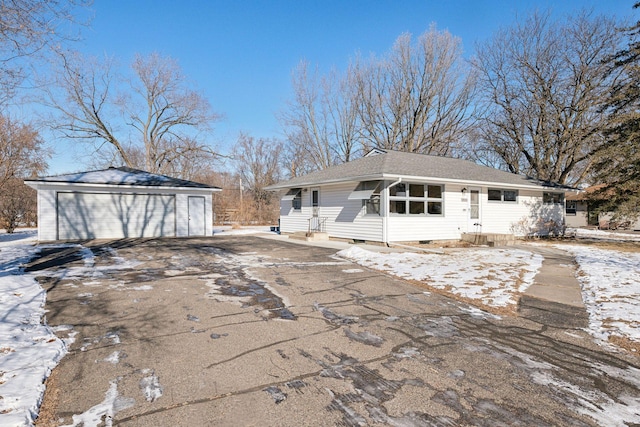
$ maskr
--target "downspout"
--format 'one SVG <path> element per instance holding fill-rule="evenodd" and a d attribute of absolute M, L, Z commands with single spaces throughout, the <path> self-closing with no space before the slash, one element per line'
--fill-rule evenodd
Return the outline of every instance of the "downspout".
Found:
<path fill-rule="evenodd" d="M 388 237 L 388 227 L 389 205 L 389 188 L 393 187 L 402 182 L 401 176 L 398 180 L 392 183 L 384 189 L 384 193 L 383 220 L 383 243 L 387 246 L 389 246 Z"/>

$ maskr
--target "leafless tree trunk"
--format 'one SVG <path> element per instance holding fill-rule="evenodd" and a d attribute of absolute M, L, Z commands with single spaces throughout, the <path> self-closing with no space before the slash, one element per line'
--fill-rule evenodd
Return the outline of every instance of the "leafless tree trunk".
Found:
<path fill-rule="evenodd" d="M 410 34 L 401 35 L 396 41 L 390 53 L 380 58 L 374 58 L 368 62 L 358 66 L 357 83 L 361 134 L 369 146 L 418 153 L 448 155 L 470 125 L 473 117 L 472 103 L 475 84 L 473 75 L 463 60 L 460 40 L 445 31 L 439 31 L 433 26 L 420 36 L 414 46 Z"/>
<path fill-rule="evenodd" d="M 334 164 L 331 147 L 330 134 L 326 106 L 322 104 L 323 97 L 321 79 L 316 72 L 310 75 L 308 62 L 301 62 L 293 73 L 292 82 L 294 93 L 294 99 L 291 103 L 288 111 L 283 114 L 282 120 L 286 127 L 287 137 L 301 148 L 304 153 L 304 157 L 297 160 L 306 161 L 311 165 L 312 169 L 324 169 Z"/>
<path fill-rule="evenodd" d="M 125 146 L 116 135 L 118 129 L 114 125 L 119 114 L 119 110 L 115 103 L 117 86 L 118 82 L 114 72 L 115 65 L 113 58 L 105 58 L 102 62 L 96 58 L 85 57 L 76 52 L 72 52 L 61 56 L 63 63 L 52 85 L 45 86 L 46 98 L 46 104 L 59 112 L 59 116 L 51 121 L 53 130 L 59 131 L 63 138 L 95 143 L 95 151 L 100 153 L 106 157 L 130 167 L 135 166 Z M 108 150 L 111 154 L 105 155 L 103 148 L 105 144 L 114 151 Z M 59 88 L 63 94 L 56 93 Z"/>
<path fill-rule="evenodd" d="M 547 14 L 536 14 L 497 33 L 492 40 L 478 47 L 475 65 L 479 73 L 482 97 L 486 111 L 481 125 L 479 153 L 493 152 L 499 156 L 502 166 L 515 173 L 523 173 L 540 179 L 569 184 L 578 184 L 588 176 L 592 160 L 604 141 L 602 133 L 606 118 L 598 107 L 617 75 L 607 74 L 604 59 L 615 52 L 620 40 L 615 21 L 604 17 L 592 17 L 584 12 L 564 22 L 552 22 Z"/>
<path fill-rule="evenodd" d="M 95 143 L 95 152 L 111 163 L 119 163 L 153 172 L 185 177 L 193 173 L 189 165 L 198 163 L 203 159 L 211 160 L 215 155 L 214 149 L 206 142 L 211 123 L 220 117 L 211 111 L 209 103 L 197 92 L 188 88 L 178 65 L 173 59 L 154 54 L 147 57 L 137 56 L 132 66 L 133 76 L 125 85 L 125 79 L 114 71 L 114 62 L 108 59 L 103 62 L 92 60 L 75 55 L 67 55 L 57 81 L 64 95 L 59 95 L 55 88 L 48 91 L 47 101 L 60 115 L 53 120 L 53 127 L 66 138 Z"/>

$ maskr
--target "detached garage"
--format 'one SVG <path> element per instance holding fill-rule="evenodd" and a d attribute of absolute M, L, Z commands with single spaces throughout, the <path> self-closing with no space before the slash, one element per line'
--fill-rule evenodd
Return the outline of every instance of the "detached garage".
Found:
<path fill-rule="evenodd" d="M 210 235 L 212 222 L 212 192 L 222 190 L 216 187 L 124 167 L 47 177 L 25 181 L 26 184 L 37 190 L 38 206 L 38 237 L 39 241 L 131 238 L 140 237 L 181 237 Z"/>

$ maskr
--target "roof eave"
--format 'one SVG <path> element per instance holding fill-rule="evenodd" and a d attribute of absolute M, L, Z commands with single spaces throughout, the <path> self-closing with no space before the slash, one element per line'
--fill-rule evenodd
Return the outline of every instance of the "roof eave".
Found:
<path fill-rule="evenodd" d="M 300 181 L 290 184 L 287 182 L 272 185 L 265 188 L 270 191 L 276 191 L 284 189 L 313 186 L 346 182 L 355 182 L 386 179 L 395 181 L 399 179 L 406 180 L 428 181 L 442 183 L 447 183 L 464 185 L 491 186 L 499 186 L 503 188 L 534 189 L 532 190 L 551 189 L 566 191 L 575 191 L 569 187 L 559 187 L 551 185 L 525 184 L 508 183 L 497 181 L 487 181 L 444 178 L 396 174 L 383 173 L 381 174 L 372 174 L 356 176 L 319 181 Z"/>
<path fill-rule="evenodd" d="M 179 187 L 175 186 L 158 186 L 150 185 L 128 184 L 116 184 L 94 183 L 60 181 L 40 180 L 24 180 L 25 184 L 36 189 L 48 186 L 77 187 L 81 187 L 85 188 L 94 187 L 109 189 L 122 189 L 124 188 L 133 190 L 144 189 L 180 190 L 183 191 L 185 190 L 201 192 L 215 192 L 222 191 L 222 189 L 217 187 L 197 187 L 183 186 Z"/>

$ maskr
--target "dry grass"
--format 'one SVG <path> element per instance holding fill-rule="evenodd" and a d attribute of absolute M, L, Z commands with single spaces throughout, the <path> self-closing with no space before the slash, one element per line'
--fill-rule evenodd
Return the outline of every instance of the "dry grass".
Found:
<path fill-rule="evenodd" d="M 39 412 L 38 417 L 35 421 L 35 427 L 52 427 L 60 425 L 56 416 L 56 415 L 60 392 L 57 386 L 57 369 L 53 369 L 45 384 L 45 392 Z"/>
<path fill-rule="evenodd" d="M 616 336 L 610 336 L 608 340 L 611 343 L 617 346 L 626 350 L 635 355 L 640 357 L 640 343 L 635 341 L 630 340 L 627 338 Z"/>
<path fill-rule="evenodd" d="M 594 239 L 558 238 L 556 239 L 551 238 L 547 239 L 540 239 L 534 240 L 538 243 L 553 244 L 564 244 L 579 245 L 587 247 L 592 247 L 602 249 L 615 250 L 619 251 L 636 253 L 640 252 L 640 242 L 626 241 L 618 241 Z"/>

